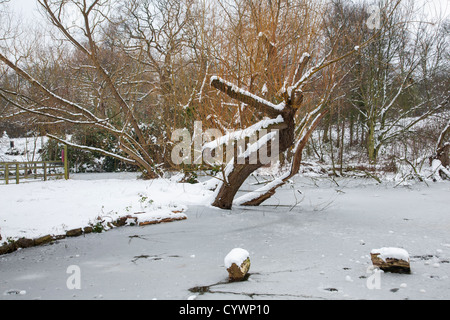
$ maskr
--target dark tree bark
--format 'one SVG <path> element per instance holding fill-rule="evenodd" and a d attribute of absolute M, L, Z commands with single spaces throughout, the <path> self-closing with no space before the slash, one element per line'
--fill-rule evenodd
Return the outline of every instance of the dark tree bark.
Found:
<path fill-rule="evenodd" d="M 430 165 L 437 168 L 435 173 L 437 178 L 439 174 L 442 179 L 450 179 L 450 173 L 448 169 L 450 165 L 449 153 L 450 151 L 450 119 L 446 126 L 442 131 L 439 137 L 438 142 L 436 147 L 436 151 L 434 155 L 430 157 Z"/>
<path fill-rule="evenodd" d="M 231 209 L 237 192 L 245 181 L 252 173 L 266 164 L 258 157 L 256 164 L 237 164 L 237 162 L 233 163 L 232 171 L 226 176 L 224 178 L 225 181 L 220 185 L 215 200 L 212 205 L 222 209 Z M 294 131 L 295 127 L 294 121 L 295 111 L 293 108 L 285 108 L 282 114 L 285 126 L 285 128 L 280 130 L 278 136 L 279 152 L 282 153 L 289 149 L 293 145 L 295 133 Z"/>
<path fill-rule="evenodd" d="M 450 136 L 450 120 L 447 125 L 442 132 L 439 139 L 436 152 L 435 159 L 440 160 L 442 164 L 444 167 L 448 167 L 450 164 L 449 154 L 450 148 L 450 141 L 448 141 Z"/>

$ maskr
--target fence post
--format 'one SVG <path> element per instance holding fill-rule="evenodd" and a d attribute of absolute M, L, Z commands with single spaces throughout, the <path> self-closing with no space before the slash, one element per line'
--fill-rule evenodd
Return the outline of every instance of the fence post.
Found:
<path fill-rule="evenodd" d="M 47 181 L 47 163 L 45 162 L 43 163 L 44 175 L 44 181 Z"/>
<path fill-rule="evenodd" d="M 69 164 L 68 153 L 68 149 L 67 145 L 64 145 L 64 174 L 65 180 L 68 180 L 69 178 Z"/>
<path fill-rule="evenodd" d="M 9 184 L 9 164 L 7 163 L 5 163 L 5 180 L 6 184 Z"/>
<path fill-rule="evenodd" d="M 19 184 L 20 180 L 19 165 L 19 163 L 16 163 L 15 168 L 16 166 L 16 184 Z"/>

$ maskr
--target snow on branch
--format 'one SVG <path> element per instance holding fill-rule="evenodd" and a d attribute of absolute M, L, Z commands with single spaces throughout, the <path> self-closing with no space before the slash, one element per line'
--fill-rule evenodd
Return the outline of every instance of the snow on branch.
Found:
<path fill-rule="evenodd" d="M 296 74 L 294 80 L 296 82 L 291 85 L 293 86 L 288 87 L 287 90 L 288 97 L 292 99 L 293 95 L 293 93 L 297 90 L 308 80 L 316 73 L 321 70 L 324 66 L 327 59 L 331 53 L 330 53 L 324 57 L 319 63 L 312 67 L 307 71 L 300 77 L 300 71 L 298 70 L 297 69 Z M 307 55 L 303 55 L 299 64 L 300 68 L 305 65 L 305 61 L 307 62 L 311 56 Z"/>
<path fill-rule="evenodd" d="M 238 198 L 233 201 L 233 205 L 241 206 L 242 205 L 246 205 L 251 202 L 264 196 L 274 192 L 277 188 L 285 184 L 285 179 L 289 177 L 289 173 L 284 173 L 281 177 L 277 178 L 271 182 L 264 186 L 252 192 L 250 192 Z"/>
<path fill-rule="evenodd" d="M 276 116 L 281 114 L 285 107 L 285 102 L 276 105 L 260 97 L 240 88 L 233 84 L 217 76 L 213 76 L 211 79 L 211 86 L 226 94 L 230 97 L 248 105 L 254 107 L 259 110 L 272 116 Z"/>
<path fill-rule="evenodd" d="M 84 116 L 81 114 L 75 114 L 65 110 L 61 110 L 54 108 L 49 107 L 31 108 L 27 108 L 20 105 L 7 98 L 7 97 L 0 93 L 0 98 L 1 98 L 10 104 L 14 107 L 21 110 L 20 111 L 3 116 L 0 116 L 1 119 L 13 118 L 21 115 L 30 113 L 33 114 L 50 118 L 58 120 L 60 122 L 66 122 L 74 124 L 78 124 L 93 125 L 99 123 L 95 121 L 86 121 L 74 120 L 51 114 L 44 111 L 52 111 L 57 112 L 64 113 L 70 116 Z"/>
<path fill-rule="evenodd" d="M 384 143 L 395 138 L 414 127 L 417 124 L 423 121 L 440 110 L 447 105 L 449 101 L 449 96 L 445 100 L 435 107 L 426 112 L 420 116 L 412 119 L 412 120 L 406 118 L 406 116 L 421 108 L 430 101 L 426 101 L 416 106 L 411 108 L 406 112 L 402 114 L 388 126 L 383 130 L 379 132 L 379 144 Z M 407 123 L 402 123 L 402 119 L 404 121 L 410 121 Z"/>
<path fill-rule="evenodd" d="M 262 148 L 266 146 L 274 140 L 277 136 L 277 132 L 271 132 L 263 136 L 257 141 L 253 144 L 249 145 L 245 151 L 238 154 L 237 158 L 239 163 L 245 162 L 246 159 L 250 159 L 253 157 L 257 157 L 259 152 Z"/>
<path fill-rule="evenodd" d="M 449 179 L 450 179 L 450 172 L 442 163 L 439 159 L 433 159 L 432 164 L 432 177 L 437 181 L 443 180 L 442 179 L 442 175 Z"/>
<path fill-rule="evenodd" d="M 324 99 L 321 104 L 306 117 L 299 128 L 300 132 L 300 137 L 293 148 L 294 156 L 291 162 L 291 168 L 290 170 L 263 187 L 244 195 L 233 201 L 233 205 L 255 206 L 260 204 L 275 194 L 276 190 L 284 185 L 294 176 L 299 172 L 302 156 L 302 152 L 310 136 L 327 112 L 323 107 L 325 103 Z"/>
<path fill-rule="evenodd" d="M 293 83 L 297 82 L 300 80 L 300 76 L 303 74 L 303 70 L 304 70 L 311 57 L 309 53 L 305 52 L 300 59 L 299 64 L 298 62 L 298 67 L 295 72 L 294 76 Z"/>
<path fill-rule="evenodd" d="M 232 141 L 236 141 L 248 138 L 254 135 L 258 132 L 264 129 L 267 129 L 275 125 L 283 124 L 284 121 L 282 116 L 280 115 L 275 119 L 265 119 L 245 129 L 231 132 L 215 140 L 205 144 L 203 147 L 203 150 L 209 149 L 213 150 L 219 147 L 227 144 Z"/>
<path fill-rule="evenodd" d="M 397 93 L 390 102 L 390 103 L 382 107 L 380 114 L 382 118 L 384 118 L 386 113 L 393 107 L 395 103 L 404 91 L 411 87 L 412 85 L 413 84 L 408 84 L 409 79 L 410 81 L 411 75 L 414 71 L 417 65 L 416 63 L 416 66 L 412 67 L 411 69 L 404 78 L 403 82 L 400 86 Z"/>

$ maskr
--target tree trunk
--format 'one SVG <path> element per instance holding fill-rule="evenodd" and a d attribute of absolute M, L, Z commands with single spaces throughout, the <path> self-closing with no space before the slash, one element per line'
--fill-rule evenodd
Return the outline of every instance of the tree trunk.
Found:
<path fill-rule="evenodd" d="M 224 181 L 219 185 L 215 200 L 212 205 L 222 209 L 231 209 L 232 207 L 234 198 L 242 185 L 253 172 L 267 164 L 262 162 L 259 156 L 256 164 L 229 164 L 228 170 L 232 170 L 224 175 Z M 295 125 L 294 120 L 295 110 L 291 108 L 285 108 L 285 112 L 283 112 L 284 123 L 288 126 L 286 128 L 279 131 L 279 154 L 281 154 L 294 145 L 294 133 Z M 269 155 L 272 157 L 275 155 Z"/>
<path fill-rule="evenodd" d="M 369 161 L 372 164 L 376 163 L 377 158 L 377 154 L 375 144 L 375 128 L 373 123 L 369 123 L 369 129 L 367 133 L 367 149 Z"/>
<path fill-rule="evenodd" d="M 215 200 L 212 205 L 221 209 L 228 209 L 228 210 L 232 208 L 234 198 L 242 185 L 245 181 L 253 172 L 262 167 L 259 163 L 254 165 L 234 165 L 232 172 L 228 176 L 224 182 L 223 181 L 217 194 Z"/>
<path fill-rule="evenodd" d="M 317 127 L 320 122 L 323 118 L 328 112 L 327 110 L 321 110 L 319 116 L 311 123 L 306 122 L 302 130 L 307 130 L 306 131 L 303 137 L 296 145 L 296 149 L 292 159 L 290 172 L 275 180 L 266 186 L 241 198 L 236 200 L 237 204 L 247 206 L 259 206 L 265 201 L 272 197 L 276 192 L 276 190 L 284 185 L 293 177 L 299 172 L 301 164 L 303 151 L 307 144 L 311 135 Z"/>
<path fill-rule="evenodd" d="M 440 175 L 444 179 L 450 179 L 450 176 L 448 168 L 450 164 L 449 154 L 450 150 L 450 142 L 447 140 L 450 135 L 450 119 L 448 123 L 441 133 L 436 147 L 436 151 L 434 155 L 429 159 L 432 166 L 436 161 L 440 164 L 439 168 L 440 168 L 436 174 Z"/>
<path fill-rule="evenodd" d="M 449 142 L 447 137 L 449 137 L 450 135 L 450 120 L 447 125 L 441 133 L 437 146 L 436 155 L 436 159 L 440 160 L 442 164 L 444 167 L 448 167 L 450 164 L 449 154 L 450 148 L 450 142 Z"/>

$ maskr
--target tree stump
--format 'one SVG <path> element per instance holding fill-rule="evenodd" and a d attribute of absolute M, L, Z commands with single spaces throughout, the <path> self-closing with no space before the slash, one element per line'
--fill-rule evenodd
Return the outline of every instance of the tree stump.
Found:
<path fill-rule="evenodd" d="M 373 265 L 378 268 L 386 272 L 406 274 L 410 274 L 411 272 L 409 255 L 407 251 L 403 249 L 399 248 L 383 248 L 379 249 L 375 249 L 371 251 L 371 257 Z"/>
<path fill-rule="evenodd" d="M 250 268 L 251 263 L 250 262 L 249 254 L 245 249 L 236 248 L 231 251 L 225 258 L 224 262 L 228 272 L 230 281 L 241 281 L 245 280 L 247 274 Z"/>

